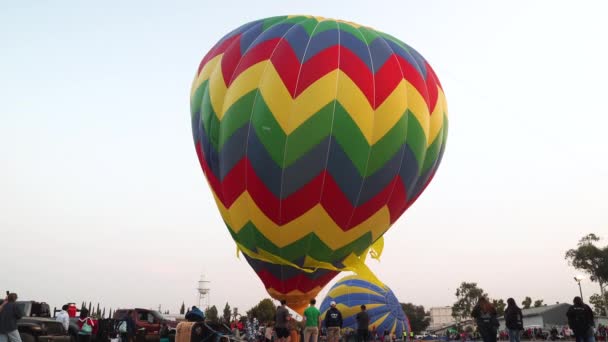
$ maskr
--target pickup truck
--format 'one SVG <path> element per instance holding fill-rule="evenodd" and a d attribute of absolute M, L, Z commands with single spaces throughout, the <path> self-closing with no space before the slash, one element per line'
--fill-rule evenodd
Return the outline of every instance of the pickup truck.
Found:
<path fill-rule="evenodd" d="M 43 302 L 29 301 L 17 301 L 16 303 L 24 315 L 21 319 L 17 321 L 17 327 L 23 342 L 71 342 L 70 336 L 61 323 L 51 318 L 49 305 Z"/>
<path fill-rule="evenodd" d="M 169 331 L 169 339 L 173 341 L 175 334 L 177 323 L 176 321 L 167 319 L 157 311 L 139 308 L 132 309 L 118 309 L 114 312 L 113 319 L 116 321 L 124 320 L 129 313 L 135 325 L 136 333 L 139 336 L 145 336 L 145 341 L 156 342 L 160 341 L 160 329 L 162 324 L 167 324 Z"/>

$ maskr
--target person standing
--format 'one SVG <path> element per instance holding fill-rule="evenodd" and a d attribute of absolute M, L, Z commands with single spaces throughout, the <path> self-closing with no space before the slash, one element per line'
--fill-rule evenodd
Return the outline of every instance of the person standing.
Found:
<path fill-rule="evenodd" d="M 16 301 L 18 297 L 16 293 L 9 293 L 6 297 L 2 304 L 0 306 L 0 342 L 22 342 L 21 338 L 17 329 L 17 320 L 21 319 L 24 315 L 21 309 L 17 306 Z"/>
<path fill-rule="evenodd" d="M 90 342 L 93 331 L 93 328 L 95 324 L 91 317 L 88 316 L 88 310 L 82 309 L 77 323 L 79 328 L 78 337 L 78 342 Z"/>
<path fill-rule="evenodd" d="M 520 342 L 520 337 L 523 330 L 523 317 L 521 309 L 517 305 L 513 298 L 508 298 L 507 301 L 508 306 L 507 307 L 504 316 L 505 320 L 505 324 L 508 330 L 508 334 L 510 342 Z"/>
<path fill-rule="evenodd" d="M 69 307 L 66 303 L 65 305 L 62 306 L 62 310 L 58 313 L 55 319 L 60 322 L 61 322 L 63 326 L 66 333 L 68 333 L 69 327 L 69 315 L 67 311 Z"/>
<path fill-rule="evenodd" d="M 367 342 L 369 335 L 369 320 L 370 322 L 369 316 L 366 310 L 366 305 L 360 305 L 361 311 L 356 315 L 357 329 L 357 342 Z"/>
<path fill-rule="evenodd" d="M 316 302 L 315 298 L 310 300 L 310 305 L 304 312 L 304 320 L 305 324 L 304 337 L 304 342 L 311 342 L 310 338 L 312 337 L 312 342 L 317 342 L 319 334 L 319 327 L 321 322 L 320 318 L 320 314 L 319 310 L 315 306 Z"/>
<path fill-rule="evenodd" d="M 286 307 L 286 300 L 282 299 L 279 306 L 276 311 L 275 322 L 275 330 L 277 338 L 279 342 L 286 342 L 289 336 L 290 336 L 290 332 L 288 328 L 288 321 L 289 313 Z"/>
<path fill-rule="evenodd" d="M 328 342 L 338 342 L 340 338 L 340 331 L 343 325 L 343 321 L 341 312 L 337 309 L 336 305 L 337 305 L 335 301 L 331 301 L 330 305 L 330 309 L 326 312 L 325 317 L 324 323 L 327 330 L 327 334 Z"/>
<path fill-rule="evenodd" d="M 566 314 L 568 322 L 574 333 L 577 342 L 595 342 L 594 329 L 595 324 L 593 311 L 591 309 L 587 304 L 583 304 L 582 298 L 578 296 L 574 298 L 572 307 L 570 306 Z"/>
<path fill-rule="evenodd" d="M 473 309 L 471 315 L 475 319 L 480 333 L 484 342 L 497 342 L 497 332 L 499 325 L 496 309 L 494 307 L 488 300 L 485 296 L 479 298 L 478 302 Z"/>

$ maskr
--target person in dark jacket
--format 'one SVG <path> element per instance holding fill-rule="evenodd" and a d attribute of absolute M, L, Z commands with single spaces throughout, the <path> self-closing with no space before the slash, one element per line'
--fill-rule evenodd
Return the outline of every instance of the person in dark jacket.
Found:
<path fill-rule="evenodd" d="M 330 309 L 326 312 L 324 322 L 325 327 L 327 328 L 327 332 L 328 342 L 338 342 L 340 339 L 340 331 L 343 325 L 343 321 L 341 312 L 336 308 L 336 301 L 331 301 L 330 305 Z"/>
<path fill-rule="evenodd" d="M 17 293 L 9 293 L 0 306 L 0 341 L 3 342 L 9 341 L 10 342 L 22 342 L 17 328 L 17 320 L 21 319 L 24 315 L 22 311 L 16 303 L 17 297 Z"/>
<path fill-rule="evenodd" d="M 576 296 L 573 301 L 574 305 L 570 306 L 566 314 L 570 328 L 572 329 L 576 338 L 576 342 L 595 342 L 594 329 L 595 324 L 593 311 L 591 309 L 587 304 L 584 304 L 581 297 Z"/>
<path fill-rule="evenodd" d="M 520 342 L 520 337 L 523 330 L 523 317 L 521 309 L 517 305 L 513 298 L 507 298 L 507 307 L 504 316 L 505 320 L 505 324 L 507 328 L 510 342 Z"/>
<path fill-rule="evenodd" d="M 497 342 L 497 332 L 499 325 L 496 309 L 494 307 L 488 300 L 488 299 L 483 296 L 479 298 L 478 302 L 472 311 L 471 316 L 475 319 L 480 333 L 484 342 Z"/>
<path fill-rule="evenodd" d="M 186 313 L 185 317 L 187 321 L 192 322 L 200 322 L 205 320 L 205 316 L 203 312 L 198 308 L 196 306 L 192 306 L 192 309 L 188 312 Z"/>

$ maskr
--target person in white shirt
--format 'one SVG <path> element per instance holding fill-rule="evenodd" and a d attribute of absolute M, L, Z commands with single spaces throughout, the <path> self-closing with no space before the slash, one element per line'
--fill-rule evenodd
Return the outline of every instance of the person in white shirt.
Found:
<path fill-rule="evenodd" d="M 67 303 L 66 305 L 63 305 L 62 310 L 57 314 L 56 319 L 58 321 L 62 323 L 67 334 L 69 327 L 69 315 L 67 311 L 68 307 Z"/>

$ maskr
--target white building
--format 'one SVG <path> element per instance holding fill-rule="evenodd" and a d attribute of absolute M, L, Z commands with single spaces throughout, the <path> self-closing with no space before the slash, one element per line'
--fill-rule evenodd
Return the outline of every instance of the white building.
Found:
<path fill-rule="evenodd" d="M 430 315 L 431 321 L 428 329 L 432 331 L 439 329 L 443 327 L 451 325 L 456 323 L 455 319 L 452 316 L 452 306 L 445 306 L 443 307 L 434 307 L 430 308 Z"/>

